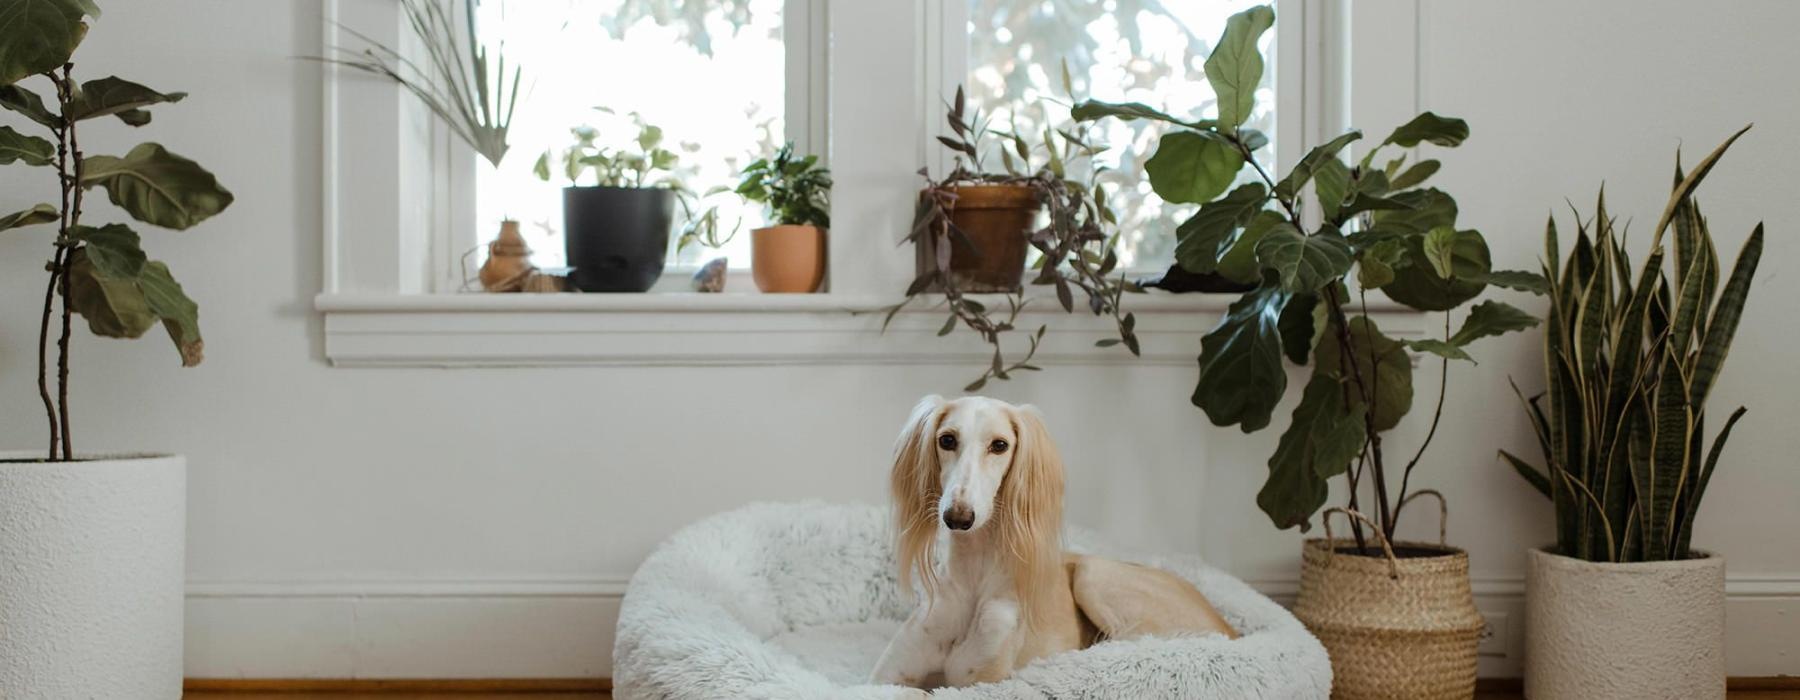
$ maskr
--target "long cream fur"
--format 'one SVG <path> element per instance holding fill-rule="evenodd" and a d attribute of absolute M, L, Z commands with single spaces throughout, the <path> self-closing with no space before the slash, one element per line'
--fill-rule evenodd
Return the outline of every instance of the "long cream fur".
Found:
<path fill-rule="evenodd" d="M 897 442 L 891 478 L 899 575 L 904 588 L 917 581 L 927 598 L 895 638 L 874 673 L 877 681 L 924 687 L 999 680 L 1034 658 L 1087 646 L 1101 636 L 1116 638 L 1208 632 L 1237 635 L 1192 585 L 1159 570 L 1065 553 L 1061 543 L 1064 485 L 1064 464 L 1038 410 L 979 397 L 947 401 L 932 395 L 915 407 Z M 952 412 L 966 412 L 957 423 L 966 426 L 1002 424 L 1010 429 L 1010 462 L 993 493 L 989 517 L 972 531 L 953 533 L 947 568 L 938 570 L 936 548 L 945 519 L 945 466 L 937 442 Z M 970 436 L 966 449 L 982 449 L 990 435 Z"/>

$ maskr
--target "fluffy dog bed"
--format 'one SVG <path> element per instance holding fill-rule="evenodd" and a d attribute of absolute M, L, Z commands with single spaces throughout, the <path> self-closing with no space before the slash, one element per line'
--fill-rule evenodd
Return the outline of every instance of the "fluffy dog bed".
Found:
<path fill-rule="evenodd" d="M 614 694 L 621 699 L 664 698 L 874 699 L 904 697 L 901 687 L 869 685 L 867 679 L 882 650 L 914 604 L 897 586 L 886 510 L 875 505 L 756 504 L 705 519 L 676 533 L 650 556 L 632 578 L 621 608 L 614 652 Z M 1194 581 L 1243 636 L 1232 641 L 1216 635 L 1110 642 L 1037 660 L 1004 682 L 936 691 L 931 697 L 958 700 L 1002 698 L 1326 698 L 1332 676 L 1326 651 L 1287 611 L 1241 582 L 1190 557 L 1135 557 L 1077 531 L 1069 533 L 1069 549 L 1161 566 Z"/>

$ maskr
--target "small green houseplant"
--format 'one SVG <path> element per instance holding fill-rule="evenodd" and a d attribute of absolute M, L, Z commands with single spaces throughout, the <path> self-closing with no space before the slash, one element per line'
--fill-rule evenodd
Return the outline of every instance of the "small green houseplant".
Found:
<path fill-rule="evenodd" d="M 1550 304 L 1544 340 L 1546 391 L 1524 401 L 1544 459 L 1542 468 L 1503 450 L 1500 456 L 1554 504 L 1556 545 L 1532 551 L 1527 586 L 1527 692 L 1538 697 L 1640 696 L 1723 697 L 1723 557 L 1691 548 L 1694 520 L 1732 430 L 1747 409 L 1740 407 L 1727 416 L 1707 447 L 1707 403 L 1734 339 L 1763 249 L 1763 225 L 1754 227 L 1730 271 L 1722 267 L 1709 225 L 1693 193 L 1745 127 L 1684 175 L 1678 161 L 1671 194 L 1634 280 L 1623 231 L 1607 213 L 1603 194 L 1590 221 L 1577 220 L 1574 247 L 1564 261 L 1554 219 L 1546 227 L 1544 268 Z M 1596 617 L 1620 610 L 1641 611 L 1642 624 L 1623 625 Z"/>
<path fill-rule="evenodd" d="M 70 349 L 77 315 L 95 336 L 137 339 L 160 325 L 174 343 L 181 366 L 197 366 L 204 357 L 196 304 L 176 281 L 168 264 L 148 258 L 134 224 L 96 221 L 88 215 L 92 197 L 103 195 L 134 221 L 158 228 L 186 231 L 230 207 L 234 197 L 204 167 L 154 142 L 143 143 L 120 155 L 90 152 L 92 136 L 113 119 L 133 128 L 150 124 L 154 109 L 186 98 L 116 77 L 78 80 L 73 56 L 101 11 L 92 0 L 0 0 L 0 107 L 14 115 L 18 127 L 0 124 L 0 164 L 40 169 L 35 189 L 19 177 L 13 190 L 44 195 L 47 202 L 0 217 L 0 229 L 15 236 L 47 230 L 51 233 L 42 289 L 42 312 L 37 328 L 38 390 L 48 424 L 48 446 L 22 458 L 0 459 L 0 559 L 8 574 L 0 591 L 0 669 L 0 697 L 94 697 L 175 698 L 181 695 L 186 478 L 185 460 L 177 455 L 104 456 L 77 452 L 72 418 Z"/>
<path fill-rule="evenodd" d="M 571 282 L 585 292 L 647 292 L 664 270 L 677 205 L 684 215 L 678 250 L 695 241 L 716 249 L 730 239 L 731 233 L 720 239 L 717 208 L 699 209 L 699 199 L 681 178 L 679 154 L 665 146 L 665 132 L 633 112 L 629 117 L 636 133 L 628 143 L 613 148 L 601 143 L 601 131 L 587 124 L 570 129 L 575 142 L 563 151 L 542 153 L 533 169 L 537 177 L 550 183 L 554 169 L 569 181 L 563 192 L 564 241 Z M 610 115 L 610 109 L 595 108 Z"/>
<path fill-rule="evenodd" d="M 1393 542 L 1403 508 L 1428 490 L 1414 491 L 1409 478 L 1424 456 L 1444 411 L 1450 362 L 1473 361 L 1466 348 L 1477 340 L 1533 326 L 1534 316 L 1491 299 L 1472 306 L 1454 332 L 1449 311 L 1469 305 L 1493 284 L 1536 290 L 1544 282 L 1533 273 L 1494 271 L 1483 235 L 1459 223 L 1457 203 L 1449 193 L 1426 185 L 1441 166 L 1436 159 L 1417 159 L 1406 150 L 1426 145 L 1453 149 L 1470 136 L 1466 122 L 1426 112 L 1400 127 L 1352 161 L 1341 158 L 1363 135 L 1353 130 L 1314 148 L 1278 179 L 1254 159 L 1267 142 L 1263 134 L 1244 128 L 1264 66 L 1256 41 L 1275 23 L 1274 11 L 1264 5 L 1233 15 L 1203 68 L 1219 105 L 1213 118 L 1179 118 L 1141 104 L 1082 103 L 1074 109 L 1077 119 L 1149 119 L 1169 125 L 1144 170 L 1156 192 L 1170 202 L 1201 204 L 1197 213 L 1178 228 L 1177 260 L 1185 270 L 1254 284 L 1202 340 L 1199 378 L 1191 399 L 1216 426 L 1235 425 L 1247 433 L 1265 429 L 1287 391 L 1287 363 L 1311 367 L 1311 375 L 1268 463 L 1268 477 L 1256 501 L 1278 528 L 1305 528 L 1328 499 L 1328 481 L 1342 476 L 1348 483 L 1346 508 L 1332 508 L 1350 521 L 1354 545 L 1327 538 L 1308 540 L 1303 550 L 1303 583 L 1294 613 L 1318 635 L 1333 657 L 1336 691 L 1351 697 L 1421 697 L 1472 693 L 1480 619 L 1469 593 L 1466 553 L 1444 545 Z M 1386 436 L 1413 408 L 1412 351 L 1440 357 L 1439 389 L 1429 430 L 1409 457 L 1397 457 Z M 1425 312 L 1444 312 L 1442 337 L 1404 341 L 1384 334 L 1368 311 L 1370 292 Z M 1400 669 L 1382 658 L 1422 659 L 1418 666 Z M 1319 216 L 1302 216 L 1308 192 Z M 1375 589 L 1386 594 L 1358 597 L 1349 592 Z"/>
<path fill-rule="evenodd" d="M 959 87 L 946 117 L 953 136 L 939 136 L 939 141 L 956 155 L 952 171 L 940 181 L 921 169 L 926 185 L 919 195 L 914 223 L 905 241 L 916 244 L 918 274 L 906 291 L 906 300 L 888 310 L 888 319 L 923 293 L 942 293 L 949 315 L 938 335 L 949 335 L 960 324 L 978 334 L 993 350 L 992 361 L 964 391 L 979 391 L 991 379 L 1008 380 L 1015 372 L 1040 370 L 1031 363 L 1048 326 L 1026 336 L 1028 346 L 1022 357 L 1008 361 L 1001 339 L 1014 329 L 1030 300 L 1022 283 L 1030 250 L 1038 253 L 1032 286 L 1051 286 L 1063 311 L 1074 313 L 1079 292 L 1082 308 L 1095 315 L 1113 317 L 1119 336 L 1099 341 L 1102 346 L 1122 345 L 1134 355 L 1140 354 L 1134 315 L 1124 310 L 1123 295 L 1142 291 L 1117 268 L 1116 237 L 1107 231 L 1117 223 L 1103 188 L 1092 180 L 1092 157 L 1106 149 L 1088 141 L 1080 124 L 1047 129 L 1035 147 L 1026 134 L 994 131 L 978 111 L 968 110 L 963 90 Z M 972 294 L 997 293 L 1008 307 L 1000 312 Z M 990 151 L 1000 154 L 1002 171 L 984 169 Z M 1063 84 L 1065 93 L 1072 88 L 1065 66 Z M 1048 215 L 1041 227 L 1037 221 L 1040 210 Z"/>
<path fill-rule="evenodd" d="M 766 205 L 771 226 L 751 230 L 753 278 L 759 289 L 766 293 L 810 293 L 818 290 L 823 281 L 826 268 L 826 237 L 829 226 L 831 175 L 814 154 L 798 158 L 790 141 L 771 157 L 758 159 L 745 168 L 735 192 L 746 200 Z"/>

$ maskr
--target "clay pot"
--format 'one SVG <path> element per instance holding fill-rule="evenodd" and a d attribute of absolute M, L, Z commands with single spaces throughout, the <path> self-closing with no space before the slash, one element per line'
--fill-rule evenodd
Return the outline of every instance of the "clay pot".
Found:
<path fill-rule="evenodd" d="M 1042 207 L 1035 191 L 1028 186 L 1000 184 L 996 185 L 960 185 L 952 188 L 957 196 L 950 208 L 951 222 L 967 235 L 974 247 L 953 235 L 950 268 L 952 277 L 963 291 L 976 293 L 1016 291 L 1021 288 L 1029 244 L 1028 239 L 1035 228 L 1037 216 Z M 921 274 L 935 267 L 935 241 L 927 237 L 919 247 L 918 267 Z"/>
<path fill-rule="evenodd" d="M 820 227 L 807 225 L 779 225 L 751 231 L 752 259 L 752 275 L 757 286 L 763 293 L 812 293 L 818 290 L 823 280 L 826 267 L 826 231 Z"/>

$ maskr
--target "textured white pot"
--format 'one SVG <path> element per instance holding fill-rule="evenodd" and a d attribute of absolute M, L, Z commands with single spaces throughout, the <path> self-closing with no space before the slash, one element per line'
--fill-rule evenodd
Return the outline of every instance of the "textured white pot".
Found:
<path fill-rule="evenodd" d="M 1725 608 L 1725 558 L 1696 550 L 1697 560 L 1619 564 L 1586 562 L 1537 549 L 1530 552 L 1526 608 L 1525 695 L 1536 700 L 1625 698 L 1698 700 L 1726 698 L 1724 650 Z"/>
<path fill-rule="evenodd" d="M 176 700 L 182 693 L 186 468 L 183 457 L 101 458 L 73 463 L 0 463 L 0 698 L 118 698 Z"/>

